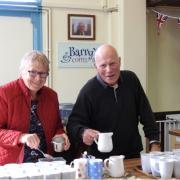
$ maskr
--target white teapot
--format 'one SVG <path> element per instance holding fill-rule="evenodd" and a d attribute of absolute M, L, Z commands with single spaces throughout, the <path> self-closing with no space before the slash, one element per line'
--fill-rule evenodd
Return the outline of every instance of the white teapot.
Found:
<path fill-rule="evenodd" d="M 113 132 L 110 132 L 106 133 L 100 133 L 98 134 L 98 138 L 93 140 L 95 141 L 95 142 L 98 146 L 98 150 L 101 152 L 111 152 L 113 148 L 112 138 Z"/>

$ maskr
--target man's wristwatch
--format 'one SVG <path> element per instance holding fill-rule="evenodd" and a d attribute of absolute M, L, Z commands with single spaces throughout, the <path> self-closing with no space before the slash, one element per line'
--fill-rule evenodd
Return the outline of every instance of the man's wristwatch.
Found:
<path fill-rule="evenodd" d="M 160 141 L 156 140 L 152 140 L 150 141 L 149 142 L 149 146 L 150 150 L 153 144 L 161 146 L 159 145 L 161 145 Z"/>

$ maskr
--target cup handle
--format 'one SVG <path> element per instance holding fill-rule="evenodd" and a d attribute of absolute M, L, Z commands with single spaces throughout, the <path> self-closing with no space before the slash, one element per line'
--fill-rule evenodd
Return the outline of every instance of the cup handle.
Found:
<path fill-rule="evenodd" d="M 74 167 L 74 162 L 73 160 L 70 164 L 70 167 Z"/>
<path fill-rule="evenodd" d="M 98 145 L 98 139 L 96 138 L 94 138 L 94 142 Z"/>
<path fill-rule="evenodd" d="M 109 159 L 105 159 L 104 162 L 104 168 L 107 170 L 109 166 Z"/>

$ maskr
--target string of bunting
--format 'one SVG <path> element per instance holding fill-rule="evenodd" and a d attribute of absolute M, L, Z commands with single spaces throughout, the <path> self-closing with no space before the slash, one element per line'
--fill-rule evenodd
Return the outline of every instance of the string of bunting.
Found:
<path fill-rule="evenodd" d="M 179 29 L 180 27 L 180 17 L 172 16 L 161 13 L 153 9 L 151 10 L 156 13 L 156 17 L 157 27 L 157 32 L 159 36 L 160 34 L 160 30 L 165 21 L 169 18 L 177 19 L 177 24 Z"/>

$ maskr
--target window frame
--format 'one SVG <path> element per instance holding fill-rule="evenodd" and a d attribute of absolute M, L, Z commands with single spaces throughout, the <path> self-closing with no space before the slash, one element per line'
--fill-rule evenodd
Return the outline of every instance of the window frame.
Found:
<path fill-rule="evenodd" d="M 5 16 L 24 17 L 29 17 L 31 21 L 33 28 L 33 49 L 36 50 L 42 51 L 42 13 L 41 0 L 36 0 L 36 2 L 30 2 L 10 1 L 11 0 L 6 1 L 0 0 L 0 16 Z"/>

